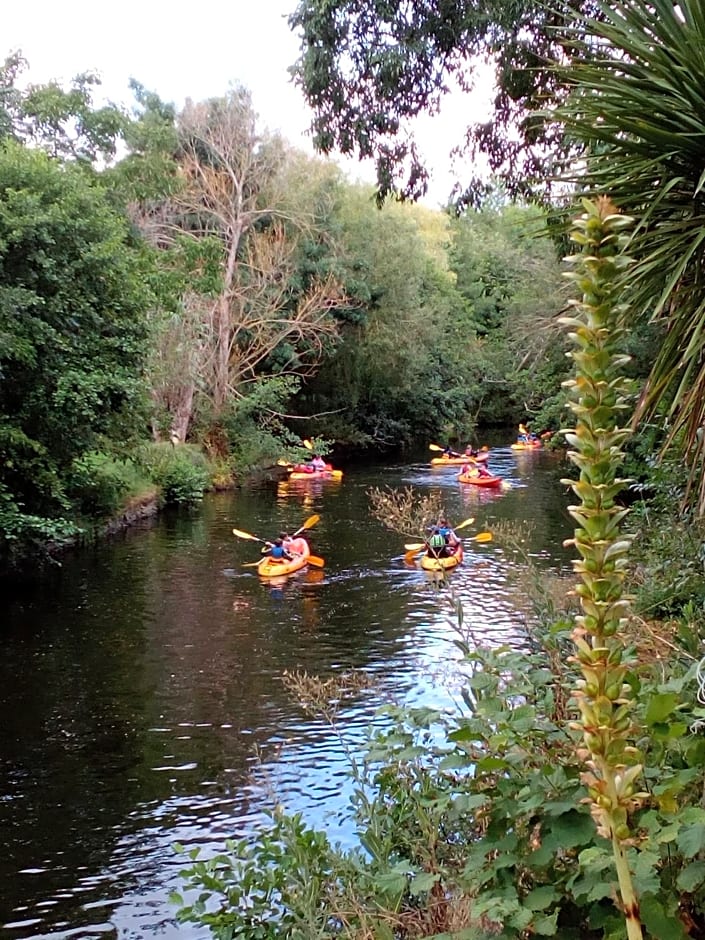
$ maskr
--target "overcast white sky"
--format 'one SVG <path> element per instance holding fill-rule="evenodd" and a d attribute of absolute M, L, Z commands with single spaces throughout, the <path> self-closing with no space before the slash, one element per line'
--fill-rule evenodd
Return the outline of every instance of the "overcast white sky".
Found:
<path fill-rule="evenodd" d="M 263 126 L 280 130 L 292 144 L 312 150 L 305 133 L 311 120 L 301 95 L 291 83 L 287 70 L 298 56 L 298 38 L 290 31 L 285 17 L 296 7 L 296 0 L 192 0 L 188 4 L 161 0 L 124 0 L 119 4 L 88 0 L 35 0 L 21 4 L 5 0 L 2 16 L 0 58 L 19 48 L 30 64 L 29 80 L 36 82 L 51 80 L 67 81 L 81 71 L 94 70 L 102 77 L 105 96 L 124 105 L 132 102 L 127 82 L 132 76 L 164 99 L 180 105 L 188 97 L 198 100 L 223 94 L 230 84 L 239 82 L 250 89 Z M 429 202 L 442 202 L 452 184 L 448 152 L 461 138 L 473 100 L 459 96 L 450 101 L 439 118 L 423 120 L 420 132 L 421 147 L 429 156 L 434 178 Z M 372 180 L 372 169 L 347 163 L 347 174 Z"/>

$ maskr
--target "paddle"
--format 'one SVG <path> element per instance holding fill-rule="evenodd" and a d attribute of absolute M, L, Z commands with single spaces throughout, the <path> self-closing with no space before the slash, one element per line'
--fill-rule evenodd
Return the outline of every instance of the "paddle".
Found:
<path fill-rule="evenodd" d="M 296 537 L 301 533 L 317 524 L 320 520 L 320 515 L 314 514 L 305 520 L 302 526 L 293 533 L 292 538 Z M 240 538 L 257 541 L 267 545 L 267 540 L 265 540 L 245 531 L 234 528 L 232 530 L 233 534 Z"/>
<path fill-rule="evenodd" d="M 297 530 L 293 533 L 292 538 L 298 536 L 302 532 L 311 528 L 315 525 L 320 521 L 320 515 L 314 514 L 306 519 L 302 526 Z"/>
<path fill-rule="evenodd" d="M 314 450 L 313 449 L 313 443 L 308 439 L 304 439 L 302 443 L 303 443 L 304 447 L 310 451 Z"/>
<path fill-rule="evenodd" d="M 445 449 L 440 446 L 433 443 L 429 445 L 429 450 L 437 452 L 445 452 Z M 490 449 L 487 445 L 483 445 L 480 449 L 480 452 L 487 453 Z M 462 456 L 468 456 L 470 460 L 473 458 L 468 455 L 463 455 L 459 454 L 454 451 L 451 451 L 452 455 L 457 457 Z"/>
<path fill-rule="evenodd" d="M 413 563 L 416 555 L 427 547 L 425 542 L 423 543 L 409 543 L 405 544 L 405 553 L 404 558 L 407 563 Z M 485 531 L 472 536 L 466 537 L 471 541 L 476 541 L 482 543 L 490 542 L 493 538 L 492 532 Z M 475 519 L 470 519 L 455 527 L 456 530 L 473 522 Z"/>
<path fill-rule="evenodd" d="M 466 527 L 471 524 L 475 521 L 474 516 L 470 518 L 465 520 L 456 526 L 454 527 L 455 531 L 459 530 Z"/>
<path fill-rule="evenodd" d="M 493 538 L 493 534 L 488 531 L 479 533 L 474 536 L 465 537 L 470 541 L 487 542 L 491 541 Z M 404 546 L 408 554 L 409 553 L 416 554 L 425 547 L 426 543 L 408 543 Z"/>
<path fill-rule="evenodd" d="M 429 449 L 433 451 L 445 453 L 446 449 L 436 444 L 430 444 Z M 450 452 L 450 456 L 456 457 L 460 457 L 462 455 L 452 450 Z"/>
<path fill-rule="evenodd" d="M 421 549 L 425 547 L 425 543 L 414 543 L 405 545 L 408 554 L 414 555 L 418 553 Z M 455 527 L 456 531 L 471 525 L 475 521 L 474 517 L 470 517 L 459 524 Z M 409 561 L 413 561 L 413 557 L 409 559 L 404 558 Z"/>

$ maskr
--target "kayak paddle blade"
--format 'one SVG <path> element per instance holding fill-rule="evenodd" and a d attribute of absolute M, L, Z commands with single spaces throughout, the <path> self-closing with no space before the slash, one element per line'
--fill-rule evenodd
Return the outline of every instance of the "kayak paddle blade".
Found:
<path fill-rule="evenodd" d="M 233 527 L 232 531 L 234 535 L 240 538 L 257 541 L 260 542 L 265 541 L 245 531 L 234 528 Z"/>
<path fill-rule="evenodd" d="M 470 539 L 479 542 L 489 542 L 493 540 L 493 535 L 490 531 L 478 533 Z"/>
<path fill-rule="evenodd" d="M 474 517 L 465 520 L 453 528 L 457 530 L 464 528 L 470 525 L 475 521 Z"/>

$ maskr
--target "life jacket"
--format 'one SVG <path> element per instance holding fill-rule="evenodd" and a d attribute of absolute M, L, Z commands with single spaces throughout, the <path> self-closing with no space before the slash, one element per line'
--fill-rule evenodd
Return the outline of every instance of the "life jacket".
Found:
<path fill-rule="evenodd" d="M 446 544 L 446 540 L 444 536 L 441 532 L 436 532 L 430 536 L 428 542 L 429 546 L 433 549 L 440 549 L 445 548 Z"/>
<path fill-rule="evenodd" d="M 306 556 L 311 553 L 306 539 L 300 537 L 287 540 L 285 547 L 287 551 L 293 554 L 302 555 Z"/>
<path fill-rule="evenodd" d="M 285 557 L 285 550 L 283 546 L 274 545 L 271 549 L 271 558 L 280 560 Z"/>

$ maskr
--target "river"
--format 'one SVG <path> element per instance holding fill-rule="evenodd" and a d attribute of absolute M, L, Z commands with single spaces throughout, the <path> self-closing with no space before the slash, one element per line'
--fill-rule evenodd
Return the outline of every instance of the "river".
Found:
<path fill-rule="evenodd" d="M 431 470 L 428 451 L 403 464 L 347 468 L 342 482 L 275 485 L 210 496 L 197 509 L 167 513 L 108 542 L 73 553 L 31 589 L 5 599 L 1 633 L 4 648 L 0 668 L 0 820 L 3 848 L 0 858 L 0 934 L 12 938 L 206 938 L 208 932 L 178 924 L 167 894 L 179 886 L 184 859 L 173 852 L 174 841 L 212 853 L 228 838 L 247 835 L 274 799 L 304 813 L 310 823 L 333 830 L 343 845 L 354 838 L 346 810 L 350 789 L 343 749 L 325 723 L 308 718 L 280 682 L 283 671 L 302 670 L 325 678 L 347 669 L 363 669 L 374 681 L 374 689 L 359 693 L 340 712 L 347 742 L 361 747 L 382 703 L 446 704 L 454 654 L 448 592 L 435 590 L 423 572 L 403 564 L 403 540 L 370 515 L 368 489 L 414 485 L 419 491 L 440 490 L 451 522 L 476 519 L 462 534 L 489 529 L 500 520 L 517 520 L 532 526 L 526 545 L 542 566 L 564 570 L 570 558 L 560 544 L 571 532 L 561 461 L 547 452 L 517 453 L 504 446 L 493 450 L 491 466 L 512 484 L 509 490 L 489 491 L 457 483 L 454 469 Z M 522 564 L 496 539 L 486 544 L 466 540 L 466 561 L 450 578 L 474 637 L 488 644 L 521 643 L 528 612 L 517 570 Z M 326 558 L 325 570 L 311 569 L 274 586 L 263 582 L 243 564 L 259 558 L 257 543 L 233 537 L 232 526 L 266 537 L 297 526 L 314 513 L 322 518 L 309 533 L 313 553 Z"/>

